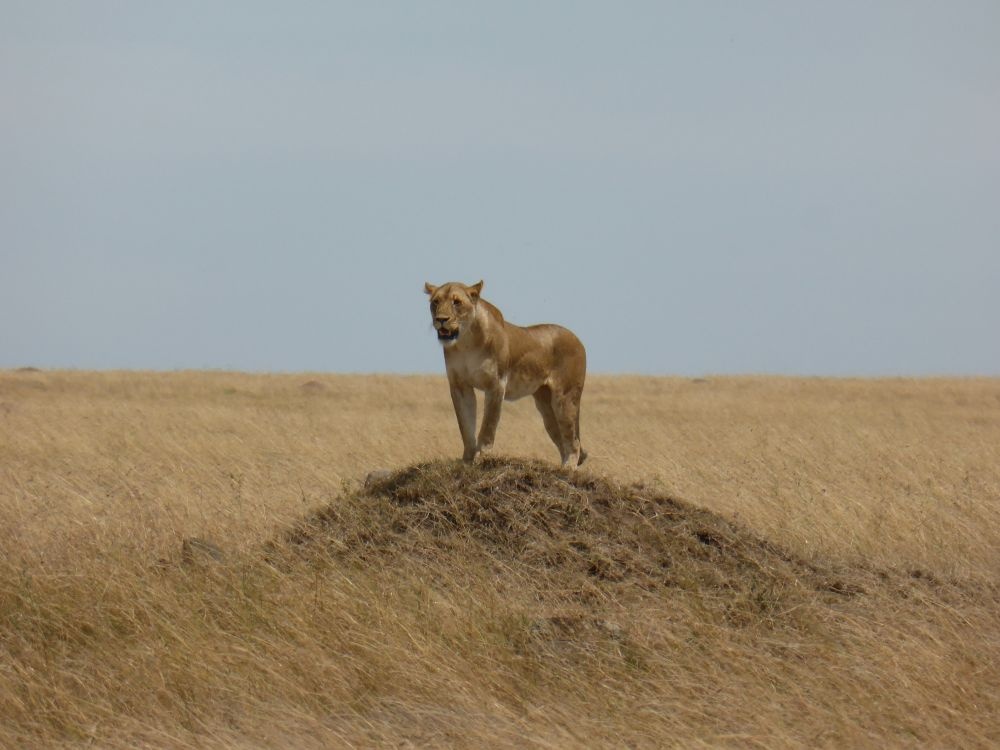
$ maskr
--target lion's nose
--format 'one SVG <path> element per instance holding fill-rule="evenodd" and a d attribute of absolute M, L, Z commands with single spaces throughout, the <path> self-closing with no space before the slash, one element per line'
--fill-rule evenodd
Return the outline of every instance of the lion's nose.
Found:
<path fill-rule="evenodd" d="M 448 318 L 447 316 L 441 317 L 442 316 L 439 316 L 435 317 L 435 322 L 442 324 L 443 324 L 447 322 Z"/>

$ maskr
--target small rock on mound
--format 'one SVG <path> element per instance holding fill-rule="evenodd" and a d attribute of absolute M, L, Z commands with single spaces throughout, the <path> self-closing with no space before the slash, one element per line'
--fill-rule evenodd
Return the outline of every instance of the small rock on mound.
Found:
<path fill-rule="evenodd" d="M 299 386 L 300 390 L 305 393 L 319 393 L 324 392 L 327 388 L 324 384 L 316 380 L 310 380 L 303 383 Z"/>

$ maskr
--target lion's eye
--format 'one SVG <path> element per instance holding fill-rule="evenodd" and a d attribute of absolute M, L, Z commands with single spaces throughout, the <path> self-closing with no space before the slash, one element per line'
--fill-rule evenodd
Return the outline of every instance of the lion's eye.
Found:
<path fill-rule="evenodd" d="M 460 300 L 456 299 L 452 301 L 454 302 L 453 303 L 454 307 L 459 308 L 461 305 Z"/>

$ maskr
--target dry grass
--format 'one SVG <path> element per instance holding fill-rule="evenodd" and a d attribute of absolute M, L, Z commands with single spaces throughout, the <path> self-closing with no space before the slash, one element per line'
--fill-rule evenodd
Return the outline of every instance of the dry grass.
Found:
<path fill-rule="evenodd" d="M 461 447 L 444 380 L 440 377 L 123 373 L 0 372 L 0 747 L 292 747 L 380 746 L 539 747 L 591 746 L 992 747 L 1000 736 L 1000 380 L 895 380 L 592 378 L 586 390 L 582 426 L 590 461 L 577 476 L 563 473 L 531 403 L 506 404 L 497 447 L 506 456 L 470 469 L 452 460 Z M 398 470 L 364 489 L 361 479 L 379 466 Z M 225 557 L 189 540 L 213 539 Z"/>

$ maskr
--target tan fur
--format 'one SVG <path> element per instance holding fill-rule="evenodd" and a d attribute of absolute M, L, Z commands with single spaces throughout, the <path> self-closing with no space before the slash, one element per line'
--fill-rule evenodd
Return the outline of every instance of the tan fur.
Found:
<path fill-rule="evenodd" d="M 434 327 L 442 344 L 451 394 L 464 446 L 463 459 L 471 463 L 479 453 L 492 448 L 503 402 L 532 395 L 549 435 L 559 450 L 563 465 L 576 468 L 587 456 L 580 443 L 579 414 L 586 369 L 586 353 L 583 345 L 571 331 L 558 325 L 546 324 L 523 327 L 506 322 L 500 310 L 479 296 L 483 285 L 481 281 L 471 286 L 452 281 L 440 286 L 426 284 Z M 477 404 L 474 390 L 485 391 L 485 411 L 478 439 L 475 434 Z"/>

